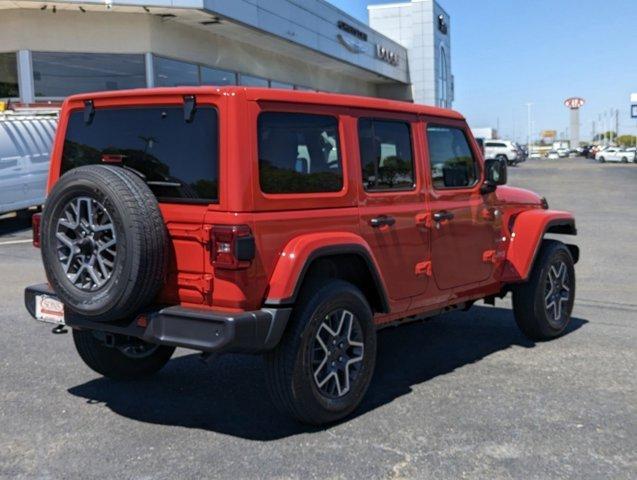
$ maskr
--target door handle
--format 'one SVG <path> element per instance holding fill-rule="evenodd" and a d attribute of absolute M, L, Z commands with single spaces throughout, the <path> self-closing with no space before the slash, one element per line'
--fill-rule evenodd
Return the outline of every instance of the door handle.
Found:
<path fill-rule="evenodd" d="M 382 216 L 371 218 L 369 221 L 369 225 L 374 228 L 379 228 L 383 226 L 393 226 L 396 222 L 395 218 L 391 217 L 392 216 L 380 215 Z"/>
<path fill-rule="evenodd" d="M 454 213 L 444 210 L 440 211 L 433 214 L 433 218 L 435 222 L 441 222 L 447 220 L 451 220 L 455 217 Z"/>

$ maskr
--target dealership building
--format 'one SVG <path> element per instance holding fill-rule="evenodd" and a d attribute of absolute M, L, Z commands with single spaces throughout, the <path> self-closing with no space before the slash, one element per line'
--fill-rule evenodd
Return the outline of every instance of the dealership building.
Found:
<path fill-rule="evenodd" d="M 453 99 L 453 77 L 451 72 L 449 16 L 434 0 L 417 0 L 369 7 L 369 25 L 355 19 L 324 0 L 62 0 L 56 1 L 0 0 L 0 100 L 25 105 L 55 104 L 68 95 L 88 91 L 183 85 L 249 85 L 358 94 L 451 107 Z"/>

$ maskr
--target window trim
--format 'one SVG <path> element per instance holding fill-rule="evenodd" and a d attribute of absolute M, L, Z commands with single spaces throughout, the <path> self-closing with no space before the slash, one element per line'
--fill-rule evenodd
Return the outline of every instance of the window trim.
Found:
<path fill-rule="evenodd" d="M 435 123 L 424 122 L 425 127 L 424 138 L 426 145 L 427 162 L 429 166 L 428 173 L 432 188 L 437 191 L 448 191 L 469 190 L 473 190 L 476 186 L 481 184 L 482 180 L 482 169 L 480 160 L 476 153 L 468 136 L 466 128 L 459 126 L 440 123 Z M 435 186 L 432 171 L 431 152 L 429 143 L 428 130 L 431 127 L 435 127 L 460 130 L 464 136 L 474 161 L 474 165 L 476 165 L 476 180 L 471 184 L 466 186 L 456 187 L 444 187 L 440 188 Z"/>
<path fill-rule="evenodd" d="M 380 116 L 360 116 L 356 118 L 356 137 L 358 144 L 357 154 L 358 160 L 358 167 L 360 174 L 360 184 L 363 188 L 364 193 L 372 195 L 376 194 L 399 193 L 410 193 L 416 191 L 418 187 L 418 174 L 416 166 L 417 162 L 415 158 L 416 154 L 415 141 L 414 143 L 413 121 L 397 118 L 391 118 Z M 373 121 L 380 121 L 406 124 L 408 127 L 408 131 L 410 139 L 412 172 L 412 187 L 390 188 L 376 189 L 370 190 L 366 188 L 363 173 L 363 169 L 361 153 L 360 130 L 360 120 L 371 120 L 373 125 Z"/>
<path fill-rule="evenodd" d="M 198 107 L 210 107 L 215 111 L 217 122 L 217 178 L 217 199 L 193 199 L 173 197 L 158 197 L 153 194 L 159 204 L 174 205 L 219 205 L 221 200 L 221 163 L 221 143 L 222 139 L 221 130 L 221 116 L 217 104 L 204 102 L 198 105 Z M 100 110 L 114 110 L 137 109 L 141 107 L 154 108 L 179 108 L 181 105 L 174 103 L 167 103 L 163 104 L 154 104 L 146 105 L 134 104 L 112 105 L 96 108 L 96 116 Z M 83 112 L 83 108 L 80 107 L 69 110 L 63 126 L 61 120 L 57 128 L 64 127 L 64 137 L 63 146 L 66 141 L 66 135 L 70 119 L 73 114 L 77 112 Z M 60 177 L 62 174 L 62 165 L 64 149 L 63 147 L 59 157 L 59 169 Z"/>
<path fill-rule="evenodd" d="M 294 197 L 303 198 L 307 198 L 319 196 L 324 197 L 341 197 L 347 192 L 348 184 L 348 176 L 347 165 L 344 154 L 342 139 L 343 135 L 341 130 L 343 126 L 340 115 L 333 112 L 320 112 L 291 109 L 262 109 L 257 113 L 255 125 L 256 141 L 254 146 L 256 155 L 256 182 L 260 193 L 264 198 L 273 200 L 280 199 L 288 200 Z M 335 120 L 338 152 L 341 168 L 341 174 L 342 184 L 341 189 L 332 191 L 306 192 L 267 192 L 263 190 L 261 183 L 261 170 L 259 154 L 259 121 L 262 115 L 272 113 L 329 117 Z"/>

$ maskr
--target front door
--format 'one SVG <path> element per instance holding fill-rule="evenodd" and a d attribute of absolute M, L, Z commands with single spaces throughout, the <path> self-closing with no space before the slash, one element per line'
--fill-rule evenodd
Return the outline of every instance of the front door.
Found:
<path fill-rule="evenodd" d="M 433 277 L 440 290 L 454 289 L 463 290 L 463 287 L 489 280 L 494 272 L 493 257 L 495 253 L 498 231 L 499 212 L 489 203 L 488 197 L 481 194 L 481 170 L 477 155 L 471 146 L 468 135 L 463 124 L 427 123 L 426 130 L 429 164 L 431 172 L 430 202 L 432 226 L 431 231 L 431 256 Z"/>
<path fill-rule="evenodd" d="M 389 296 L 393 301 L 407 299 L 425 292 L 427 285 L 427 276 L 423 274 L 422 267 L 429 256 L 429 233 L 416 221 L 425 211 L 425 198 L 424 189 L 418 171 L 422 166 L 416 159 L 411 121 L 406 118 L 398 118 L 385 114 L 381 117 L 362 117 L 358 119 L 359 146 L 363 185 L 359 205 L 361 233 L 372 249 L 386 284 Z"/>

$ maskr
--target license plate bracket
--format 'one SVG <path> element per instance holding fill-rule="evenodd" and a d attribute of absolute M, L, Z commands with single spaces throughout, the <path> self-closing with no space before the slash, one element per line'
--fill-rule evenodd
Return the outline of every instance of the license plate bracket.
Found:
<path fill-rule="evenodd" d="M 35 296 L 35 316 L 37 321 L 59 325 L 66 325 L 64 313 L 64 304 L 56 298 L 45 294 L 41 294 Z"/>

